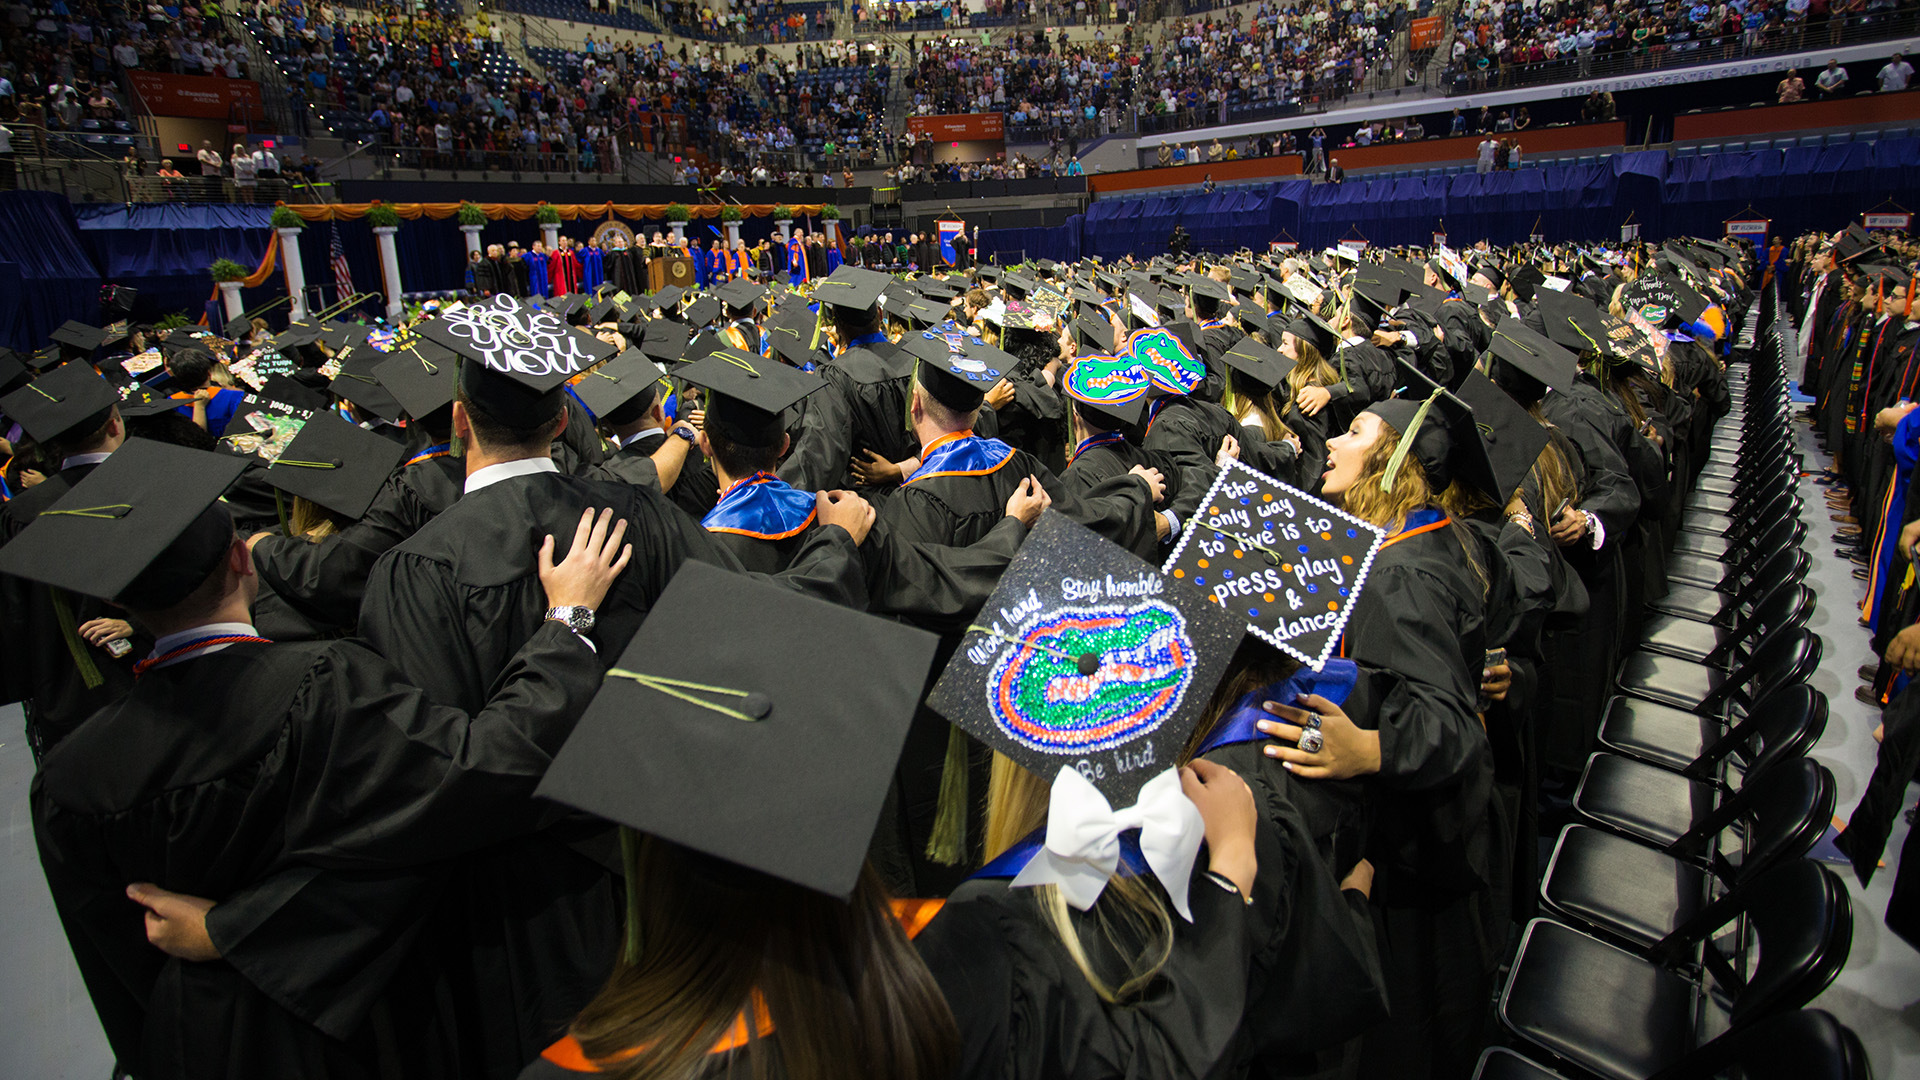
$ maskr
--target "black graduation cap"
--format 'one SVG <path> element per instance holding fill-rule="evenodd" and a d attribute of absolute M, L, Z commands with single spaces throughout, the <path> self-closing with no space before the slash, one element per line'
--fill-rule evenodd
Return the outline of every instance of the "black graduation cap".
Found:
<path fill-rule="evenodd" d="M 354 346 L 364 345 L 368 331 L 366 325 L 355 323 L 343 323 L 329 322 L 321 325 L 321 340 L 329 350 L 338 353 L 341 349 Z"/>
<path fill-rule="evenodd" d="M 1471 274 L 1484 277 L 1490 282 L 1495 291 L 1507 280 L 1505 274 L 1491 261 L 1483 261 L 1471 267 Z"/>
<path fill-rule="evenodd" d="M 893 280 L 889 275 L 852 266 L 842 265 L 816 287 L 812 298 L 818 302 L 860 311 L 867 311 L 874 307 L 883 291 Z"/>
<path fill-rule="evenodd" d="M 644 397 L 643 407 L 650 406 L 655 395 L 649 394 L 665 376 L 662 370 L 637 349 L 628 349 L 600 366 L 574 384 L 575 392 L 591 414 L 600 422 L 624 424 L 636 417 L 625 415 L 622 407 Z"/>
<path fill-rule="evenodd" d="M 1178 591 L 1193 591 L 1242 621 L 1258 636 L 1319 670 L 1337 646 L 1355 602 L 1360 598 L 1374 555 L 1385 537 L 1383 531 L 1297 489 L 1234 461 L 1223 469 L 1193 515 L 1163 569 Z"/>
<path fill-rule="evenodd" d="M 1510 363 L 1550 388 L 1564 392 L 1573 386 L 1577 373 L 1577 360 L 1575 356 L 1517 319 L 1509 317 L 1494 327 L 1489 351 L 1500 359 Z"/>
<path fill-rule="evenodd" d="M 638 349 L 651 358 L 661 363 L 679 361 L 688 348 L 689 333 L 685 325 L 672 320 L 661 319 L 647 323 L 639 342 Z"/>
<path fill-rule="evenodd" d="M 950 409 L 963 413 L 978 409 L 983 402 L 986 391 L 1013 370 L 1019 361 L 1011 355 L 968 339 L 957 352 L 943 335 L 909 334 L 900 345 L 917 358 L 918 383 L 936 400 Z"/>
<path fill-rule="evenodd" d="M 589 298 L 584 294 L 576 292 L 546 298 L 536 303 L 563 319 L 580 310 L 589 303 Z"/>
<path fill-rule="evenodd" d="M 1009 299 L 1023 299 L 1039 287 L 1039 283 L 1031 277 L 1015 272 L 1009 272 L 1000 279 L 999 285 Z"/>
<path fill-rule="evenodd" d="M 944 303 L 959 295 L 960 291 L 943 279 L 932 277 L 922 277 L 913 280 L 910 284 L 924 297 Z"/>
<path fill-rule="evenodd" d="M 119 410 L 122 417 L 129 420 L 161 415 L 179 408 L 183 402 L 141 383 L 135 382 L 119 388 Z"/>
<path fill-rule="evenodd" d="M 1294 360 L 1247 335 L 1222 353 L 1219 358 L 1226 366 L 1248 377 L 1251 381 L 1268 388 L 1282 387 L 1294 366 Z"/>
<path fill-rule="evenodd" d="M 320 412 L 312 416 L 266 471 L 266 480 L 278 489 L 307 499 L 351 520 L 361 517 L 407 452 L 400 443 L 368 431 L 329 412 Z"/>
<path fill-rule="evenodd" d="M 1435 385 L 1423 398 L 1395 398 L 1373 403 L 1365 411 L 1374 413 L 1399 434 L 1401 446 L 1409 446 L 1403 457 L 1419 462 L 1431 490 L 1436 494 L 1446 489 L 1455 479 L 1494 498 L 1497 486 L 1485 446 L 1477 430 L 1471 408 L 1452 393 Z M 1391 482 L 1400 453 L 1396 448 L 1395 459 L 1390 459 L 1383 482 Z"/>
<path fill-rule="evenodd" d="M 763 286 L 746 279 L 736 279 L 725 284 L 715 292 L 715 296 L 722 301 L 734 312 L 745 314 L 766 295 L 767 291 Z"/>
<path fill-rule="evenodd" d="M 1198 592 L 1168 580 L 1148 563 L 1053 510 L 1047 510 L 1018 552 L 931 692 L 927 703 L 948 720 L 1048 782 L 1063 768 L 1078 768 L 1117 809 L 1133 805 L 1142 785 L 1176 765 L 1180 749 L 1198 721 L 1244 632 L 1245 622 Z M 1081 587 L 1096 582 L 1092 596 Z"/>
<path fill-rule="evenodd" d="M 388 355 L 363 345 L 354 349 L 340 365 L 339 371 L 328 386 L 331 392 L 384 421 L 392 422 L 403 418 L 404 411 L 397 399 L 380 381 L 374 372 Z"/>
<path fill-rule="evenodd" d="M 309 321 L 295 321 L 274 337 L 273 346 L 278 349 L 289 350 L 321 340 L 324 336 L 323 329 L 319 324 Z"/>
<path fill-rule="evenodd" d="M 469 399 L 502 422 L 517 427 L 535 427 L 550 420 L 556 411 L 549 398 L 569 379 L 617 353 L 618 348 L 565 323 L 558 315 L 498 294 L 487 301 L 452 310 L 419 326 L 420 334 L 462 356 L 461 385 Z"/>
<path fill-rule="evenodd" d="M 425 339 L 416 339 L 414 344 L 388 354 L 372 366 L 371 373 L 397 402 L 408 417 L 417 419 L 426 417 L 451 404 L 457 388 L 459 360 L 449 349 Z"/>
<path fill-rule="evenodd" d="M 30 377 L 29 369 L 19 353 L 10 348 L 0 347 L 0 396 L 26 385 Z"/>
<path fill-rule="evenodd" d="M 1271 323 L 1274 316 L 1256 304 L 1243 301 L 1234 308 L 1233 315 L 1248 332 L 1258 332 L 1272 333 Z"/>
<path fill-rule="evenodd" d="M 586 316 L 586 325 L 590 327 L 610 322 L 618 322 L 616 316 L 624 313 L 620 304 L 610 296 L 601 299 L 592 305 Z"/>
<path fill-rule="evenodd" d="M 1143 368 L 1130 356 L 1113 357 L 1094 355 L 1079 358 L 1068 367 L 1060 384 L 1063 391 L 1083 408 L 1090 409 L 1110 421 L 1109 427 L 1130 427 L 1137 424 L 1153 387 L 1152 381 Z"/>
<path fill-rule="evenodd" d="M 1868 232 L 1857 223 L 1853 223 L 1834 241 L 1832 253 L 1837 262 L 1846 262 L 1856 260 L 1882 247 Z"/>
<path fill-rule="evenodd" d="M 1332 361 L 1340 339 L 1333 327 L 1317 314 L 1305 312 L 1285 326 L 1285 332 L 1304 342 L 1312 344 L 1325 360 Z"/>
<path fill-rule="evenodd" d="M 247 459 L 138 438 L 129 440 L 0 550 L 0 571 L 86 595 L 117 601 L 137 610 L 159 610 L 176 605 L 203 582 L 230 549 L 235 525 L 218 499 L 247 466 Z"/>
<path fill-rule="evenodd" d="M 823 361 L 825 357 L 819 348 L 822 336 L 817 315 L 804 304 L 797 304 L 778 314 L 766 324 L 767 335 L 774 353 L 797 367 L 807 363 Z"/>
<path fill-rule="evenodd" d="M 977 269 L 974 274 L 980 281 L 991 284 L 997 282 L 1001 276 L 1001 272 L 998 267 L 990 266 L 985 266 Z"/>
<path fill-rule="evenodd" d="M 670 285 L 651 295 L 650 300 L 656 308 L 662 312 L 670 315 L 676 312 L 678 305 L 686 294 L 681 287 Z"/>
<path fill-rule="evenodd" d="M 720 317 L 722 313 L 721 303 L 712 296 L 701 296 L 688 306 L 685 312 L 685 320 L 688 325 L 697 328 L 705 327 Z"/>
<path fill-rule="evenodd" d="M 949 309 L 943 304 L 937 304 L 922 300 L 916 300 L 905 305 L 902 315 L 911 327 L 918 329 L 929 328 L 938 325 L 946 320 Z"/>
<path fill-rule="evenodd" d="M 723 348 L 728 347 L 728 341 L 712 330 L 705 330 L 697 333 L 687 345 L 679 358 L 683 362 L 689 363 L 702 359 Z"/>
<path fill-rule="evenodd" d="M 100 328 L 77 320 L 68 320 L 50 334 L 49 339 L 54 342 L 74 349 L 84 353 L 90 354 L 106 343 L 107 333 Z"/>
<path fill-rule="evenodd" d="M 1110 323 L 1104 320 L 1085 317 L 1079 317 L 1074 320 L 1072 327 L 1073 336 L 1077 346 L 1086 352 L 1097 353 L 1109 353 L 1114 349 L 1113 329 Z"/>
<path fill-rule="evenodd" d="M 729 347 L 725 347 L 675 373 L 684 382 L 710 390 L 705 423 L 732 442 L 759 448 L 777 446 L 784 431 L 780 413 L 826 385 L 824 378 L 774 360 Z"/>
<path fill-rule="evenodd" d="M 269 376 L 258 391 L 259 397 L 278 402 L 296 409 L 310 411 L 320 411 L 328 408 L 329 400 L 326 394 L 299 379 L 285 375 Z"/>
<path fill-rule="evenodd" d="M 1593 351 L 1605 355 L 1611 351 L 1600 311 L 1591 301 L 1580 295 L 1547 289 L 1537 293 L 1535 314 L 1540 324 L 1539 329 L 1554 343 L 1577 353 Z M 1529 326 L 1535 320 L 1528 318 Z"/>
<path fill-rule="evenodd" d="M 44 444 L 86 427 L 97 428 L 106 422 L 108 410 L 120 400 L 110 384 L 86 362 L 76 360 L 62 365 L 0 399 L 0 412 L 19 423 L 36 442 Z"/>
<path fill-rule="evenodd" d="M 1204 274 L 1190 275 L 1187 284 L 1195 297 L 1204 297 L 1217 301 L 1223 305 L 1231 299 L 1231 292 L 1227 286 Z"/>
<path fill-rule="evenodd" d="M 536 794 L 729 862 L 843 899 L 855 888 L 938 642 L 931 634 L 688 560 L 661 595 L 542 779 Z M 790 648 L 799 627 L 836 648 L 817 651 Z M 727 783 L 712 782 L 715 765 L 724 765 Z"/>
<path fill-rule="evenodd" d="M 1400 291 L 1397 286 L 1366 283 L 1355 283 L 1352 289 L 1352 311 L 1367 324 L 1376 327 L 1399 302 Z"/>
<path fill-rule="evenodd" d="M 1489 493 L 1503 507 L 1530 472 L 1550 437 L 1546 428 L 1488 378 L 1476 370 L 1470 370 L 1454 393 L 1470 407 L 1493 473 L 1494 491 Z"/>

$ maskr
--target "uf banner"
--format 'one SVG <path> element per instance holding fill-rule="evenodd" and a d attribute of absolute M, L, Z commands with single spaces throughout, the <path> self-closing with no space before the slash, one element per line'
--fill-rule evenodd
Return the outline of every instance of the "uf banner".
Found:
<path fill-rule="evenodd" d="M 954 245 L 964 233 L 966 224 L 962 221 L 941 220 L 937 223 L 939 240 L 939 250 L 942 258 L 950 265 L 957 265 L 959 259 Z"/>

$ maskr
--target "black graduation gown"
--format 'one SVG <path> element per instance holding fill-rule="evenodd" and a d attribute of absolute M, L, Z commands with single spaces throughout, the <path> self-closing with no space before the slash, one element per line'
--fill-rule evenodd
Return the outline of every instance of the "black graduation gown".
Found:
<path fill-rule="evenodd" d="M 820 371 L 830 386 L 827 391 L 838 395 L 848 417 L 851 460 L 870 450 L 892 463 L 907 460 L 919 452 L 918 442 L 909 425 L 907 410 L 913 376 L 913 358 L 889 343 L 879 342 L 851 349 L 836 357 Z M 828 489 L 853 487 L 849 471 L 843 467 L 839 475 L 833 477 Z"/>
<path fill-rule="evenodd" d="M 464 483 L 465 460 L 448 455 L 406 466 L 392 476 L 358 521 L 317 542 L 279 535 L 263 537 L 253 548 L 253 561 L 263 585 L 297 614 L 322 627 L 351 632 L 357 622 L 368 574 L 378 557 L 413 534 L 460 498 Z"/>
<path fill-rule="evenodd" d="M 830 388 L 809 395 L 786 411 L 783 417 L 791 442 L 787 455 L 775 470 L 777 477 L 793 487 L 809 491 L 835 490 L 846 479 L 852 452 L 853 425 L 848 400 Z"/>
<path fill-rule="evenodd" d="M 1217 403 L 1188 396 L 1164 399 L 1148 423 L 1140 442 L 1146 450 L 1163 452 L 1183 468 L 1200 469 L 1212 467 L 1224 438 L 1230 434 L 1238 440 L 1244 431 L 1227 409 Z"/>
<path fill-rule="evenodd" d="M 552 456 L 557 467 L 563 472 L 579 475 L 599 465 L 606 459 L 606 451 L 592 418 L 585 408 L 572 393 L 564 395 L 564 405 L 568 415 L 567 425 L 552 445 Z"/>
<path fill-rule="evenodd" d="M 1355 417 L 1373 403 L 1390 397 L 1396 384 L 1393 362 L 1389 353 L 1366 340 L 1338 345 L 1335 355 L 1326 359 L 1338 373 L 1344 369 L 1344 380 L 1328 385 L 1332 399 L 1322 412 L 1326 431 L 1335 435 L 1344 432 Z"/>
<path fill-rule="evenodd" d="M 1191 925 L 1175 914 L 1173 953 L 1152 985 L 1125 1003 L 1109 1004 L 1097 996 L 1037 907 L 1033 890 L 1012 888 L 1006 879 L 972 879 L 958 889 L 914 943 L 954 1011 L 963 1044 L 955 1078 L 1086 1080 L 1128 1077 L 1176 1080 L 1206 1076 L 1232 1049 L 1245 1007 L 1250 956 L 1265 947 L 1280 899 L 1256 883 L 1253 905 L 1197 874 L 1190 885 Z M 1098 971 L 1115 969 L 1096 913 L 1071 913 Z"/>
<path fill-rule="evenodd" d="M 602 669 L 613 665 L 678 567 L 689 557 L 736 569 L 738 564 L 705 531 L 649 488 L 543 473 L 506 480 L 464 495 L 453 507 L 376 562 L 360 617 L 360 633 L 434 701 L 468 708 L 494 684 L 508 657 L 543 623 L 546 600 L 535 569 L 535 552 L 546 533 L 565 538 L 585 509 L 610 507 L 627 522 L 633 558 L 600 608 L 593 635 Z M 448 925 L 466 927 L 466 944 L 449 946 L 473 967 L 454 987 L 488 1044 L 478 1052 L 488 1076 L 511 1077 L 546 1046 L 598 989 L 617 947 L 619 929 L 613 882 L 619 866 L 609 829 L 573 824 L 474 854 L 459 866 Z M 851 539 L 842 530 L 816 530 L 811 543 L 775 582 L 857 609 L 865 604 L 862 564 Z"/>
<path fill-rule="evenodd" d="M 1457 387 L 1491 343 L 1491 332 L 1474 304 L 1463 299 L 1449 298 L 1440 304 L 1436 322 L 1444 337 L 1443 345 L 1449 356 L 1451 387 Z"/>
<path fill-rule="evenodd" d="M 1024 366 L 1007 375 L 1014 392 L 1013 400 L 995 412 L 1000 436 L 1003 440 L 1029 453 L 1057 472 L 1066 469 L 1067 411 L 1067 397 L 1056 387 L 1049 384 L 1040 369 Z"/>
<path fill-rule="evenodd" d="M 46 757 L 31 789 L 40 858 L 76 959 L 120 1066 L 143 1077 L 373 1076 L 377 1057 L 368 1019 L 380 1008 L 410 1036 L 397 1047 L 411 1073 L 437 1074 L 445 1047 L 422 1026 L 434 1008 L 430 995 L 388 993 L 391 981 L 407 965 L 420 911 L 400 915 L 400 926 L 373 925 L 368 904 L 336 909 L 287 887 L 323 867 L 360 875 L 399 869 L 404 892 L 427 879 L 409 876 L 412 868 L 532 827 L 541 813 L 530 797 L 548 763 L 598 687 L 599 664 L 572 634 L 555 624 L 530 637 L 506 666 L 486 707 L 473 715 L 434 705 L 378 654 L 351 642 L 268 645 L 245 643 L 149 672 L 128 696 L 99 713 Z M 141 909 L 123 894 L 137 880 L 217 901 L 207 927 L 224 960 L 204 963 L 174 961 L 146 942 Z M 381 914 L 409 911 L 404 902 Z"/>
<path fill-rule="evenodd" d="M 1165 480 L 1165 496 L 1158 508 L 1172 511 L 1184 527 L 1198 508 L 1219 471 L 1210 463 L 1203 467 L 1180 463 L 1167 451 L 1146 449 L 1130 441 L 1100 443 L 1079 453 L 1061 476 L 1062 482 L 1078 497 L 1087 497 L 1099 486 L 1126 475 L 1137 465 L 1158 469 Z M 1175 539 L 1171 536 L 1148 549 L 1134 552 L 1150 562 L 1161 562 L 1162 544 Z"/>
<path fill-rule="evenodd" d="M 664 443 L 665 435 L 651 435 L 644 439 L 636 440 L 609 453 L 603 462 L 581 473 L 588 479 L 606 482 L 625 483 L 648 487 L 656 491 L 661 491 L 659 471 L 650 456 L 652 451 Z"/>
<path fill-rule="evenodd" d="M 67 630 L 97 618 L 126 618 L 126 613 L 100 600 L 18 578 L 0 577 L 0 682 L 0 699 L 24 702 L 28 737 L 37 757 L 44 754 L 87 718 L 124 695 L 133 685 L 132 666 L 151 649 L 152 638 L 137 628 L 128 653 L 118 659 Z M 0 512 L 0 544 L 10 541 L 98 466 L 84 463 L 52 473 L 39 484 L 8 501 Z"/>

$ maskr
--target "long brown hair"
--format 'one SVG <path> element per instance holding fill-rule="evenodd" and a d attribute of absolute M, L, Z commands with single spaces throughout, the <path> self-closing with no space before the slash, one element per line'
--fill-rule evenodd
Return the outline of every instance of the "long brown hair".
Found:
<path fill-rule="evenodd" d="M 1556 426 L 1546 420 L 1541 404 L 1537 400 L 1527 411 L 1549 431 L 1549 441 L 1542 449 L 1533 467 L 1532 474 L 1538 481 L 1545 515 L 1551 515 L 1562 502 L 1577 503 L 1581 496 L 1568 453 L 1572 443 Z"/>
<path fill-rule="evenodd" d="M 1064 898 L 1053 884 L 1022 889 L 1032 895 L 1041 919 L 1053 930 L 1089 985 L 1104 1002 L 1123 1002 L 1147 986 L 1170 958 L 1173 944 L 1173 922 L 1164 894 L 1147 879 L 1119 875 L 1111 879 L 1091 913 L 1112 954 L 1122 958 L 1123 970 L 1107 973 L 1097 970 Z M 986 856 L 990 861 L 1045 824 L 1050 801 L 1050 783 L 996 751 L 991 769 L 986 820 Z"/>
<path fill-rule="evenodd" d="M 1404 528 L 1407 517 L 1424 506 L 1444 505 L 1442 494 L 1432 491 L 1426 472 L 1411 453 L 1404 460 L 1391 485 L 1383 489 L 1381 481 L 1402 435 L 1382 419 L 1380 433 L 1363 460 L 1360 475 L 1341 496 L 1342 507 L 1349 513 L 1391 532 Z M 1477 543 L 1456 520 L 1451 530 L 1484 591 L 1490 579 L 1476 549 Z"/>
<path fill-rule="evenodd" d="M 1267 441 L 1274 442 L 1283 440 L 1294 434 L 1281 418 L 1287 402 L 1277 397 L 1275 388 L 1265 387 L 1237 371 L 1230 371 L 1228 381 L 1227 391 L 1222 403 L 1237 421 L 1250 409 L 1256 417 Z"/>
<path fill-rule="evenodd" d="M 1295 365 L 1289 373 L 1287 379 L 1291 399 L 1296 400 L 1302 390 L 1309 386 L 1329 386 L 1339 381 L 1338 373 L 1319 351 L 1316 345 L 1309 341 L 1295 336 Z"/>
<path fill-rule="evenodd" d="M 630 953 L 569 1029 L 585 1053 L 616 1080 L 696 1077 L 712 1049 L 741 1016 L 755 1016 L 762 1003 L 778 1037 L 772 1041 L 751 1032 L 746 1048 L 732 1051 L 755 1079 L 782 1074 L 792 1080 L 829 1080 L 850 1075 L 935 1080 L 950 1075 L 957 1053 L 959 1034 L 946 1000 L 890 910 L 886 891 L 870 865 L 864 867 L 848 902 L 690 851 L 663 839 L 639 833 L 635 846 Z"/>

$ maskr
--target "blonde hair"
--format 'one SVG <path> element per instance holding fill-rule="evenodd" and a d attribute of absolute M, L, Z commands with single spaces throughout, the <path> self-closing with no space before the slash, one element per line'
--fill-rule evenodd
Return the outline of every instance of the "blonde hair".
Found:
<path fill-rule="evenodd" d="M 1125 956 L 1126 972 L 1114 983 L 1096 971 L 1064 897 L 1050 884 L 1025 890 L 1032 893 L 1041 917 L 1054 932 L 1095 993 L 1109 1004 L 1125 1001 L 1150 984 L 1172 955 L 1174 925 L 1163 893 L 1146 878 L 1114 876 L 1090 913 L 1115 954 Z M 986 856 L 990 861 L 1045 824 L 1051 795 L 1051 784 L 996 751 L 990 775 L 986 821 Z M 1128 943 L 1145 940 L 1144 948 Z"/>
<path fill-rule="evenodd" d="M 1322 355 L 1314 343 L 1295 336 L 1295 365 L 1286 377 L 1291 399 L 1297 399 L 1300 392 L 1310 386 L 1329 386 L 1339 381 L 1338 373 Z"/>

